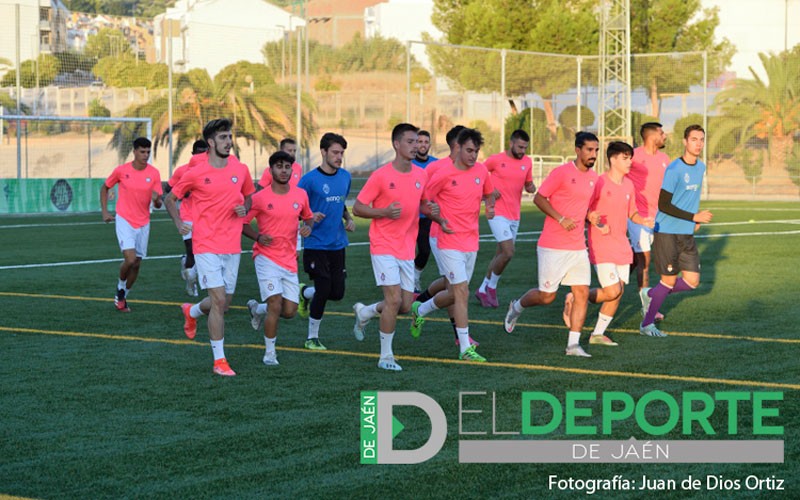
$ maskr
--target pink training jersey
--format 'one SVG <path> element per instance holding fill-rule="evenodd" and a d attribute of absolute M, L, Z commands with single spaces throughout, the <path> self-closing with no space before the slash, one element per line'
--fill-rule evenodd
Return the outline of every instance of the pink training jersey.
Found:
<path fill-rule="evenodd" d="M 453 160 L 449 157 L 445 157 L 429 164 L 424 170 L 426 174 L 428 182 L 428 184 L 435 174 L 440 168 L 453 165 Z M 432 222 L 429 234 L 429 238 L 438 238 L 440 231 L 440 225 Z"/>
<path fill-rule="evenodd" d="M 302 167 L 299 163 L 295 162 L 292 165 L 292 173 L 288 184 L 292 187 L 296 187 L 298 184 L 302 175 Z M 258 183 L 261 187 L 265 188 L 271 185 L 273 181 L 269 166 L 263 173 L 261 178 Z"/>
<path fill-rule="evenodd" d="M 420 201 L 427 181 L 425 171 L 420 167 L 412 165 L 410 172 L 400 172 L 395 169 L 391 162 L 372 173 L 357 197 L 357 201 L 375 208 L 386 208 L 396 201 L 401 207 L 401 214 L 398 219 L 384 218 L 372 219 L 369 230 L 370 250 L 371 255 L 390 255 L 401 260 L 414 259 L 418 225 Z"/>
<path fill-rule="evenodd" d="M 118 183 L 120 187 L 116 204 L 116 213 L 126 220 L 134 228 L 142 227 L 150 223 L 150 204 L 152 200 L 152 193 L 163 194 L 159 172 L 154 166 L 147 164 L 143 170 L 136 170 L 131 162 L 116 167 L 105 181 L 106 188 L 111 188 Z"/>
<path fill-rule="evenodd" d="M 489 174 L 485 166 L 481 163 L 477 163 L 472 167 L 462 171 L 453 165 L 441 167 L 434 175 L 425 191 L 425 199 L 436 200 L 440 208 L 440 217 L 446 220 L 449 228 L 453 230 L 454 234 L 448 234 L 440 230 L 437 237 L 437 244 L 439 249 L 457 250 L 464 252 L 473 252 L 478 250 L 479 244 L 479 219 L 483 197 L 493 192 L 494 188 Z"/>
<path fill-rule="evenodd" d="M 183 222 L 192 222 L 191 201 L 191 196 L 190 194 L 182 200 L 180 206 L 180 217 Z M 186 165 L 179 166 L 173 173 L 167 183 L 172 187 L 174 187 L 188 170 L 190 164 L 184 164 Z"/>
<path fill-rule="evenodd" d="M 664 152 L 659 151 L 654 155 L 648 154 L 642 145 L 634 150 L 631 169 L 627 176 L 633 183 L 635 190 L 638 213 L 643 217 L 655 217 L 658 205 L 658 200 L 666 168 L 670 162 L 669 158 Z"/>
<path fill-rule="evenodd" d="M 505 151 L 491 156 L 486 160 L 485 165 L 491 176 L 492 183 L 501 196 L 495 202 L 495 214 L 515 221 L 520 219 L 522 193 L 526 184 L 532 182 L 532 159 L 526 155 L 518 160 L 510 156 Z"/>
<path fill-rule="evenodd" d="M 272 240 L 268 246 L 264 246 L 256 241 L 253 246 L 253 259 L 258 255 L 262 255 L 281 267 L 293 273 L 297 273 L 297 237 L 299 220 L 310 220 L 313 216 L 306 192 L 302 189 L 290 186 L 289 192 L 284 194 L 274 193 L 271 187 L 263 189 L 252 196 L 252 206 L 243 222 L 248 223 L 255 217 L 258 225 L 258 233 L 271 236 Z"/>
<path fill-rule="evenodd" d="M 598 178 L 597 173 L 590 169 L 582 173 L 572 161 L 553 169 L 538 189 L 538 194 L 547 198 L 555 210 L 561 215 L 572 219 L 577 227 L 570 231 L 563 228 L 555 218 L 546 217 L 542 232 L 537 245 L 546 248 L 564 250 L 586 250 L 586 245 L 584 231 L 586 217 L 590 200 Z"/>
<path fill-rule="evenodd" d="M 620 265 L 630 264 L 633 260 L 633 253 L 627 235 L 627 220 L 637 212 L 634 187 L 632 182 L 627 177 L 623 177 L 622 182 L 617 185 L 606 172 L 598 178 L 589 206 L 589 211 L 596 211 L 601 218 L 601 222 L 609 227 L 609 233 L 604 235 L 600 230 L 593 225 L 589 225 L 588 236 L 588 247 L 591 264 L 609 263 Z"/>
<path fill-rule="evenodd" d="M 189 191 L 193 200 L 193 247 L 194 253 L 232 254 L 241 252 L 241 237 L 243 218 L 237 216 L 234 210 L 236 206 L 244 203 L 245 197 L 253 193 L 255 189 L 248 168 L 232 155 L 228 157 L 227 165 L 222 168 L 215 168 L 208 163 L 208 155 L 204 153 L 191 157 L 189 169 L 172 189 L 178 198 L 183 198 Z"/>

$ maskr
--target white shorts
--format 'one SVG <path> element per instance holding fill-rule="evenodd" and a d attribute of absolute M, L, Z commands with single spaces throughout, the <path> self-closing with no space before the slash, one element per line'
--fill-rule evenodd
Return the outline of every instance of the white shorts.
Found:
<path fill-rule="evenodd" d="M 372 265 L 377 286 L 394 286 L 399 285 L 402 289 L 413 293 L 414 289 L 414 260 L 402 260 L 390 255 L 371 255 Z"/>
<path fill-rule="evenodd" d="M 139 228 L 133 228 L 124 218 L 117 214 L 115 218 L 115 225 L 116 233 L 121 251 L 134 249 L 137 257 L 143 258 L 146 257 L 149 238 L 150 227 L 149 223 Z"/>
<path fill-rule="evenodd" d="M 444 269 L 443 276 L 447 279 L 450 284 L 457 284 L 470 281 L 474 270 L 476 260 L 477 252 L 466 252 L 448 249 L 441 249 L 439 250 L 442 261 L 442 266 Z"/>
<path fill-rule="evenodd" d="M 266 301 L 270 297 L 277 294 L 281 294 L 283 298 L 295 303 L 299 303 L 299 284 L 298 275 L 278 265 L 263 255 L 257 255 L 254 260 L 254 263 L 262 301 Z"/>
<path fill-rule="evenodd" d="M 538 276 L 538 286 L 539 290 L 552 293 L 557 291 L 560 284 L 567 286 L 577 286 L 582 285 L 589 286 L 591 282 L 591 270 L 587 250 L 564 250 L 545 248 L 537 246 Z"/>
<path fill-rule="evenodd" d="M 202 253 L 200 254 L 195 254 L 195 258 L 198 275 L 198 281 L 202 289 L 225 287 L 226 294 L 231 295 L 235 292 L 241 254 L 224 254 Z"/>
<path fill-rule="evenodd" d="M 497 216 L 487 220 L 489 226 L 496 241 L 501 242 L 510 240 L 515 241 L 520 225 L 520 220 L 511 220 L 501 216 Z"/>
<path fill-rule="evenodd" d="M 629 283 L 630 264 L 621 265 L 610 263 L 600 263 L 595 265 L 595 269 L 600 286 L 603 288 L 615 285 L 621 281 L 625 284 Z"/>
<path fill-rule="evenodd" d="M 188 234 L 184 235 L 182 235 L 182 237 L 184 241 L 188 240 L 192 238 L 192 232 L 190 229 L 190 231 Z M 181 221 L 185 224 L 190 226 L 190 227 L 194 224 L 190 221 Z"/>
<path fill-rule="evenodd" d="M 654 231 L 653 229 L 643 225 L 637 224 L 630 220 L 628 220 L 628 229 L 630 242 L 634 252 L 639 253 L 650 252 L 654 237 Z"/>
<path fill-rule="evenodd" d="M 431 249 L 431 253 L 433 256 L 437 266 L 438 271 L 440 276 L 444 276 L 445 273 L 441 264 L 441 256 L 440 251 L 438 247 L 438 238 L 434 237 L 429 237 L 429 244 Z"/>

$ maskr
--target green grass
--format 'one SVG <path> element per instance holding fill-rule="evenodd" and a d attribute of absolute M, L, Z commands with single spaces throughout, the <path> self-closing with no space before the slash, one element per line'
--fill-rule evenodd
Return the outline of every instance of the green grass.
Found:
<path fill-rule="evenodd" d="M 702 282 L 698 291 L 667 298 L 664 340 L 638 336 L 639 301 L 630 285 L 610 330 L 620 347 L 591 346 L 592 359 L 567 358 L 563 353 L 566 333 L 560 319 L 563 288 L 555 305 L 525 311 L 513 336 L 503 333 L 504 308 L 486 311 L 470 301 L 471 334 L 482 343 L 479 352 L 491 361 L 483 366 L 454 364 L 457 353 L 445 314 L 437 312 L 416 341 L 408 335 L 408 318 L 400 319 L 394 346 L 404 372 L 391 374 L 377 369 L 377 321 L 372 320 L 364 343 L 352 338 L 352 303 L 378 301 L 381 292 L 374 286 L 367 245 L 349 247 L 347 293 L 343 302 L 329 304 L 320 336 L 332 353 L 302 351 L 306 330 L 305 320 L 281 320 L 278 339 L 280 367 L 262 366 L 263 339 L 251 329 L 245 304 L 258 290 L 249 253 L 243 256 L 234 306 L 226 320 L 226 353 L 238 376 L 229 380 L 211 374 L 211 355 L 203 319 L 195 342 L 184 339 L 179 304 L 186 301 L 177 258 L 146 260 L 130 297 L 132 314 L 119 314 L 112 309 L 119 254 L 112 225 L 97 224 L 99 214 L 0 218 L 0 425 L 0 494 L 42 498 L 148 497 L 181 498 L 212 497 L 372 498 L 377 497 L 555 497 L 570 494 L 547 489 L 548 474 L 577 478 L 648 477 L 679 480 L 713 474 L 742 479 L 751 474 L 784 478 L 786 490 L 770 496 L 797 499 L 800 455 L 800 370 L 798 366 L 798 235 L 736 236 L 742 233 L 800 230 L 800 206 L 794 203 L 779 204 L 708 202 L 718 224 L 702 228 L 698 242 L 702 260 Z M 657 388 L 678 397 L 685 391 L 784 391 L 778 422 L 785 430 L 785 464 L 458 464 L 458 391 L 496 392 L 498 430 L 520 430 L 520 392 L 548 391 L 562 399 L 566 391 L 627 391 L 636 398 Z M 419 391 L 437 400 L 448 418 L 448 438 L 439 455 L 419 465 L 369 466 L 359 464 L 359 393 L 364 390 Z M 502 304 L 536 284 L 535 235 L 524 235 L 498 289 Z M 752 439 L 751 414 L 744 404 L 739 415 L 740 435 L 647 436 L 629 421 L 619 425 L 608 439 Z M 183 244 L 163 212 L 153 216 L 149 256 L 180 255 Z M 396 409 L 406 428 L 396 439 L 395 447 L 416 448 L 426 441 L 431 426 L 418 409 Z M 543 217 L 527 203 L 521 232 L 540 231 Z M 483 242 L 471 290 L 478 285 L 495 245 Z M 767 491 L 699 491 L 695 497 L 766 496 Z M 115 261 L 66 266 L 1 269 L 7 266 L 104 259 Z M 716 429 L 724 429 L 728 414 L 720 409 L 711 420 Z M 361 219 L 353 243 L 366 241 L 368 224 Z M 472 417 L 471 425 L 486 430 L 488 415 Z M 598 307 L 590 306 L 586 330 L 594 325 Z M 629 492 L 628 498 L 649 498 L 653 492 Z M 548 439 L 565 439 L 563 425 Z M 666 417 L 655 407 L 650 414 L 654 421 Z M 432 260 L 424 278 L 435 277 Z M 654 380 L 635 376 L 642 373 L 658 375 Z M 688 497 L 691 493 L 678 491 L 669 496 Z"/>

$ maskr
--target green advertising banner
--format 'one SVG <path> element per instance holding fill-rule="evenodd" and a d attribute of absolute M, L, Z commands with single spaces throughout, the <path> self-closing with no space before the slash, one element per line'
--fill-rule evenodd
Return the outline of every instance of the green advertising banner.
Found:
<path fill-rule="evenodd" d="M 81 179 L 0 179 L 0 188 L 2 192 L 0 199 L 0 214 L 62 213 L 69 212 L 84 212 L 99 211 L 100 207 L 99 195 L 101 187 L 105 179 Z M 109 192 L 109 208 L 114 209 L 116 189 Z"/>

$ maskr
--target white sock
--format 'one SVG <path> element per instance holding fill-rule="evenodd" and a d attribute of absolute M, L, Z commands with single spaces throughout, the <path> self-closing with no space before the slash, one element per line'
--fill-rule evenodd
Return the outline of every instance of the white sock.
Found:
<path fill-rule="evenodd" d="M 379 315 L 379 313 L 377 310 L 378 303 L 368 305 L 362 309 L 363 319 L 370 319 Z"/>
<path fill-rule="evenodd" d="M 118 286 L 117 288 L 118 290 L 123 289 L 123 291 L 126 287 L 126 280 L 119 279 L 118 282 Z"/>
<path fill-rule="evenodd" d="M 224 339 L 219 340 L 210 340 L 213 355 L 215 361 L 225 358 L 224 349 Z"/>
<path fill-rule="evenodd" d="M 256 314 L 261 315 L 266 315 L 267 313 L 267 307 L 266 303 L 259 303 L 256 308 Z"/>
<path fill-rule="evenodd" d="M 196 319 L 202 317 L 203 313 L 200 307 L 200 303 L 195 303 L 197 304 L 192 305 L 189 312 L 191 317 Z"/>
<path fill-rule="evenodd" d="M 456 327 L 456 331 L 459 339 L 459 343 L 460 353 L 463 354 L 471 345 L 469 339 L 469 331 L 468 327 L 466 328 L 462 328 Z"/>
<path fill-rule="evenodd" d="M 598 315 L 598 320 L 593 332 L 592 333 L 593 336 L 598 335 L 596 336 L 604 335 L 606 329 L 613 318 L 612 316 L 608 316 L 600 313 Z"/>
<path fill-rule="evenodd" d="M 319 337 L 319 327 L 322 319 L 315 319 L 309 317 L 308 326 L 308 339 L 317 338 Z"/>
<path fill-rule="evenodd" d="M 416 266 L 414 270 L 415 282 L 419 282 L 421 279 L 421 277 L 423 270 L 417 269 Z"/>
<path fill-rule="evenodd" d="M 520 300 L 514 300 L 512 303 L 512 308 L 514 312 L 518 315 L 519 315 L 523 312 L 524 308 L 521 304 Z"/>
<path fill-rule="evenodd" d="M 188 269 L 187 272 L 188 277 L 190 281 L 196 281 L 197 279 L 197 270 L 196 266 L 193 267 Z"/>
<path fill-rule="evenodd" d="M 575 345 L 579 344 L 581 332 L 569 331 L 569 335 L 568 342 L 567 346 Z"/>
<path fill-rule="evenodd" d="M 436 305 L 433 298 L 432 298 L 420 305 L 417 312 L 419 316 L 425 316 L 429 314 L 434 311 L 440 309 Z"/>
<path fill-rule="evenodd" d="M 315 293 L 315 287 L 311 286 L 306 286 L 303 292 L 303 297 L 306 299 L 311 300 L 313 297 Z"/>
<path fill-rule="evenodd" d="M 264 338 L 265 342 L 266 350 L 266 354 L 271 354 L 275 353 L 276 347 L 275 348 L 276 344 L 277 337 L 271 339 L 265 336 Z"/>
<path fill-rule="evenodd" d="M 480 294 L 481 293 L 486 293 L 486 288 L 489 284 L 489 279 L 485 277 L 484 278 L 484 279 L 478 290 Z"/>
<path fill-rule="evenodd" d="M 125 297 L 127 298 L 128 294 L 129 294 L 130 290 L 129 288 L 125 287 L 124 290 Z"/>
<path fill-rule="evenodd" d="M 493 272 L 492 272 L 490 277 L 488 281 L 488 287 L 491 288 L 496 289 L 497 287 L 498 282 L 500 278 L 500 275 L 498 275 Z"/>
<path fill-rule="evenodd" d="M 379 332 L 381 348 L 381 358 L 393 356 L 392 343 L 394 332 L 389 333 Z"/>

